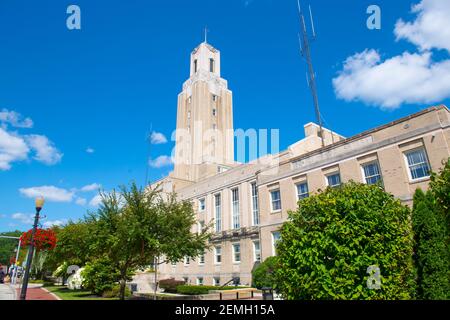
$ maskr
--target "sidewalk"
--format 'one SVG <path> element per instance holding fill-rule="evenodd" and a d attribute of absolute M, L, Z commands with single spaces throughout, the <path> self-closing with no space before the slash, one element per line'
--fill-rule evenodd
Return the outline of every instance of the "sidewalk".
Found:
<path fill-rule="evenodd" d="M 0 284 L 0 300 L 16 300 L 14 288 L 8 284 Z"/>
<path fill-rule="evenodd" d="M 51 293 L 47 290 L 43 288 L 41 284 L 29 284 L 27 291 L 26 300 L 61 300 L 53 294 Z M 20 296 L 20 291 L 19 286 L 16 286 L 17 298 L 18 300 Z"/>

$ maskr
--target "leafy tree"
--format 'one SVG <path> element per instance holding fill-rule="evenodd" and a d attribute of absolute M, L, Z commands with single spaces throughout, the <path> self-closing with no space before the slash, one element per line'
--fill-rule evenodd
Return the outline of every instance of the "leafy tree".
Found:
<path fill-rule="evenodd" d="M 351 182 L 338 188 L 329 188 L 319 194 L 300 201 L 297 212 L 289 212 L 289 221 L 284 224 L 281 231 L 281 240 L 276 244 L 279 264 L 275 270 L 277 289 L 287 299 L 410 299 L 413 294 L 412 240 L 409 209 L 391 195 L 384 192 L 380 186 L 371 186 Z M 370 266 L 377 266 L 380 271 L 381 287 L 372 286 L 372 281 L 377 275 L 367 273 Z"/>
<path fill-rule="evenodd" d="M 8 265 L 10 264 L 10 260 L 13 256 L 15 259 L 15 254 L 14 250 L 17 249 L 18 244 L 18 240 L 12 239 L 0 238 L 0 264 L 3 265 Z M 22 233 L 21 231 L 16 230 L 16 231 L 0 233 L 1 237 L 2 236 L 21 237 Z"/>
<path fill-rule="evenodd" d="M 119 195 L 114 191 L 108 194 L 101 192 L 102 202 L 97 212 L 89 215 L 87 222 L 93 225 L 92 235 L 94 240 L 90 248 L 95 256 L 107 258 L 113 265 L 113 269 L 120 272 L 120 298 L 124 299 L 126 282 L 129 276 L 129 271 L 144 268 L 154 262 L 156 257 L 161 261 L 180 261 L 184 256 L 195 257 L 201 254 L 205 249 L 207 241 L 210 235 L 207 230 L 197 234 L 191 233 L 191 228 L 197 222 L 190 202 L 178 202 L 173 194 L 167 198 L 163 197 L 160 189 L 154 189 L 142 190 L 133 183 L 130 188 L 122 187 Z"/>
<path fill-rule="evenodd" d="M 85 221 L 74 222 L 72 221 L 63 227 L 55 227 L 53 230 L 55 231 L 57 239 L 57 244 L 54 250 L 48 256 L 49 264 L 52 264 L 55 268 L 65 262 L 69 265 L 76 265 L 83 266 L 90 258 L 90 254 L 91 252 L 90 247 L 93 241 L 92 236 L 93 225 Z"/>
<path fill-rule="evenodd" d="M 275 287 L 275 282 L 273 274 L 275 270 L 277 262 L 277 257 L 273 256 L 274 257 L 269 257 L 263 262 L 256 267 L 252 272 L 252 286 L 260 289 L 264 287 Z"/>
<path fill-rule="evenodd" d="M 58 266 L 65 265 L 64 271 L 58 273 L 62 279 L 62 283 L 65 284 L 65 279 L 69 276 L 66 272 L 68 266 L 73 265 L 82 266 L 95 257 L 91 257 L 91 251 L 90 247 L 93 241 L 92 236 L 92 232 L 93 226 L 85 221 L 81 221 L 75 222 L 71 221 L 63 227 L 54 226 L 52 230 L 55 232 L 57 240 L 56 246 L 53 250 L 49 252 L 43 265 L 44 272 L 57 270 Z"/>

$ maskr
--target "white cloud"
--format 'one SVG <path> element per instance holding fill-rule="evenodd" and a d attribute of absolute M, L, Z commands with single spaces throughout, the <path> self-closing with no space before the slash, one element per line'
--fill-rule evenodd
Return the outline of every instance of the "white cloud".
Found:
<path fill-rule="evenodd" d="M 89 205 L 93 207 L 96 207 L 100 205 L 102 201 L 102 198 L 100 194 L 99 194 L 95 196 L 90 200 Z"/>
<path fill-rule="evenodd" d="M 379 106 L 383 109 L 395 109 L 406 103 L 413 104 L 417 103 L 424 104 L 438 103 L 450 97 L 450 59 L 434 61 L 430 49 L 445 49 L 450 52 L 450 5 L 450 1 L 432 0 L 422 0 L 419 4 L 413 7 L 413 12 L 417 14 L 417 19 L 411 22 L 398 21 L 394 31 L 398 40 L 405 39 L 417 45 L 420 53 L 405 53 L 383 60 L 378 52 L 373 49 L 368 49 L 347 58 L 343 65 L 343 69 L 333 80 L 334 89 L 337 97 L 347 101 L 360 101 L 366 104 Z"/>
<path fill-rule="evenodd" d="M 14 111 L 10 111 L 6 109 L 2 109 L 2 111 L 0 111 L 0 122 L 6 125 L 10 125 L 14 127 L 21 128 L 32 128 L 33 126 L 33 122 L 30 118 L 26 118 L 22 120 L 22 115 Z"/>
<path fill-rule="evenodd" d="M 418 4 L 414 5 L 412 8 L 412 12 L 417 14 L 417 18 L 412 22 L 406 22 L 401 19 L 398 20 L 395 27 L 395 34 L 398 40 L 405 39 L 420 47 L 423 50 L 429 50 L 435 48 L 440 49 L 444 49 L 450 52 L 450 23 L 449 19 L 450 13 L 450 1 L 446 0 L 423 0 Z"/>
<path fill-rule="evenodd" d="M 0 127 L 0 170 L 10 170 L 12 162 L 21 161 L 27 159 L 27 156 L 30 150 L 23 138 L 14 134 L 8 132 Z"/>
<path fill-rule="evenodd" d="M 89 147 L 85 150 L 87 154 L 88 153 L 91 154 L 95 152 L 95 149 L 94 149 L 90 147 Z"/>
<path fill-rule="evenodd" d="M 61 161 L 63 154 L 59 152 L 51 141 L 45 135 L 21 135 L 20 133 L 11 131 L 8 127 L 23 128 L 31 128 L 33 125 L 33 121 L 29 118 L 24 119 L 19 113 L 5 109 L 0 112 L 0 170 L 10 170 L 13 162 L 17 162 L 27 160 L 29 153 L 33 150 L 35 153 L 34 159 L 48 165 L 52 165 Z"/>
<path fill-rule="evenodd" d="M 46 221 L 43 223 L 43 227 L 46 228 L 50 228 L 56 226 L 61 226 L 67 223 L 68 222 L 64 219 L 65 220 L 60 220 Z"/>
<path fill-rule="evenodd" d="M 157 132 L 152 132 L 150 139 L 152 144 L 163 144 L 167 143 L 167 139 L 164 135 L 164 134 Z"/>
<path fill-rule="evenodd" d="M 78 197 L 75 201 L 76 204 L 81 206 L 85 206 L 87 204 L 87 200 L 84 198 Z"/>
<path fill-rule="evenodd" d="M 29 145 L 36 153 L 35 159 L 43 163 L 48 165 L 52 165 L 57 163 L 61 161 L 63 154 L 58 151 L 54 146 L 54 145 L 46 136 L 38 135 L 29 135 L 25 137 Z"/>
<path fill-rule="evenodd" d="M 431 53 L 411 54 L 406 52 L 401 55 L 382 61 L 379 53 L 374 50 L 366 50 L 350 57 L 345 61 L 343 71 L 333 81 L 334 88 L 338 98 L 348 101 L 361 101 L 368 104 L 381 106 L 386 109 L 394 109 L 405 103 L 434 103 L 450 97 L 450 60 L 439 62 L 432 62 Z"/>
<path fill-rule="evenodd" d="M 169 166 L 174 163 L 173 162 L 172 158 L 168 156 L 162 155 L 164 156 L 160 156 L 154 160 L 149 160 L 149 166 L 153 167 L 154 168 L 161 168 L 167 166 Z"/>
<path fill-rule="evenodd" d="M 81 188 L 80 190 L 83 192 L 97 191 L 98 190 L 102 187 L 100 184 L 94 183 L 93 184 L 87 185 Z"/>
<path fill-rule="evenodd" d="M 74 192 L 66 190 L 67 189 L 58 188 L 54 186 L 39 186 L 41 187 L 21 188 L 19 189 L 20 193 L 29 198 L 35 198 L 41 195 L 46 200 L 56 202 L 71 202 L 74 196 Z"/>
<path fill-rule="evenodd" d="M 33 214 L 15 213 L 10 217 L 13 219 L 18 221 L 23 224 L 31 224 L 31 226 L 34 222 L 34 216 Z"/>

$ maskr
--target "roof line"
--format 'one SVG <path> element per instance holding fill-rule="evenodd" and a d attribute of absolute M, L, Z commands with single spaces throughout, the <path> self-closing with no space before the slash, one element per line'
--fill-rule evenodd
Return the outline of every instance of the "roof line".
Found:
<path fill-rule="evenodd" d="M 296 161 L 300 159 L 308 157 L 314 154 L 322 152 L 333 148 L 340 145 L 345 144 L 351 141 L 356 140 L 362 137 L 384 129 L 398 124 L 420 116 L 427 113 L 443 109 L 447 110 L 447 112 L 450 112 L 447 106 L 443 104 L 435 106 L 429 107 L 425 109 L 415 113 L 396 120 L 390 122 L 386 124 L 367 130 L 343 140 L 338 141 L 333 144 L 317 149 L 305 154 L 299 155 L 301 156 L 294 157 L 285 162 L 286 163 Z"/>

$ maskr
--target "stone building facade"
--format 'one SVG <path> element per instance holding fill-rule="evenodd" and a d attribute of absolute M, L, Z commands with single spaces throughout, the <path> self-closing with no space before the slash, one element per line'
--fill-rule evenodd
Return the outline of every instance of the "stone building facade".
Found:
<path fill-rule="evenodd" d="M 316 124 L 310 123 L 304 126 L 305 138 L 291 145 L 285 151 L 243 164 L 234 162 L 233 135 L 222 134 L 225 138 L 214 140 L 214 134 L 200 140 L 192 132 L 197 130 L 203 134 L 207 128 L 219 133 L 233 129 L 232 94 L 225 81 L 220 76 L 220 53 L 209 44 L 203 43 L 191 54 L 191 75 L 178 99 L 177 129 L 184 129 L 191 138 L 187 140 L 177 133 L 177 141 L 174 171 L 167 177 L 152 184 L 159 185 L 167 192 L 175 191 L 180 199 L 192 201 L 199 224 L 191 231 L 198 232 L 203 226 L 212 222 L 214 226 L 214 235 L 211 241 L 211 248 L 195 260 L 186 259 L 180 263 L 163 265 L 160 269 L 160 279 L 168 278 L 185 279 L 189 284 L 222 285 L 234 278 L 239 278 L 241 285 L 251 285 L 251 271 L 257 263 L 275 254 L 275 243 L 280 238 L 279 229 L 288 216 L 288 211 L 296 209 L 298 200 L 311 195 L 329 186 L 334 187 L 351 180 L 371 184 L 381 181 L 385 190 L 410 206 L 416 188 L 426 189 L 429 182 L 429 170 L 436 171 L 440 169 L 444 160 L 450 157 L 450 110 L 445 106 L 435 106 L 349 138 L 345 138 L 327 129 L 323 130 L 324 147 Z M 184 152 L 180 152 L 182 143 Z"/>

